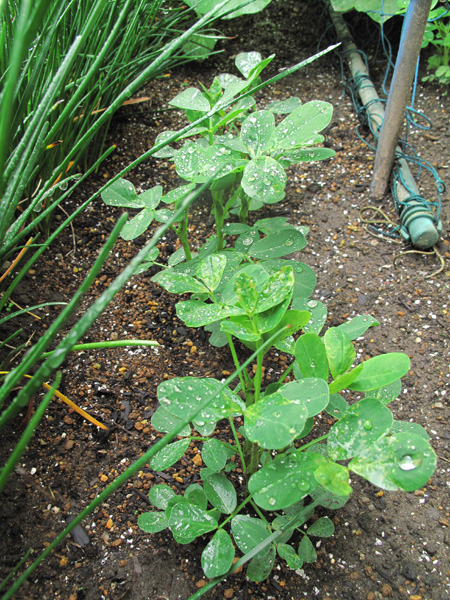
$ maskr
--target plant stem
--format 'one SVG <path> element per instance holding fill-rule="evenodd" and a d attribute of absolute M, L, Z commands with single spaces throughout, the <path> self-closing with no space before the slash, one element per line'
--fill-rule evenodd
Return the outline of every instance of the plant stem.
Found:
<path fill-rule="evenodd" d="M 286 377 L 292 370 L 294 366 L 295 362 L 294 360 L 289 367 L 288 367 L 280 378 L 278 382 L 279 383 L 281 384 Z"/>
<path fill-rule="evenodd" d="M 314 445 L 326 439 L 329 435 L 329 433 L 315 439 L 312 441 L 298 448 L 298 450 L 302 451 L 309 447 Z"/>
<path fill-rule="evenodd" d="M 261 385 L 262 375 L 262 368 L 264 355 L 262 353 L 258 353 L 257 360 L 257 366 L 255 376 L 253 380 L 254 382 L 254 389 L 255 403 L 259 402 L 260 396 Z M 259 349 L 261 342 L 257 342 L 257 349 Z"/>
<path fill-rule="evenodd" d="M 228 516 L 219 526 L 218 529 L 222 529 L 235 515 L 239 513 L 244 506 L 251 500 L 252 500 L 252 495 L 249 495 L 233 512 L 233 513 Z"/>
<path fill-rule="evenodd" d="M 238 369 L 240 365 L 232 338 L 231 334 L 227 333 L 226 334 L 227 340 L 229 345 L 233 360 L 236 369 Z M 243 393 L 245 394 L 246 389 L 243 375 L 240 372 L 239 377 Z"/>
<path fill-rule="evenodd" d="M 240 442 L 234 424 L 233 420 L 230 416 L 229 420 L 230 426 L 231 427 L 236 444 L 236 447 L 240 457 L 243 470 L 246 472 L 246 464 L 244 456 Z"/>
<path fill-rule="evenodd" d="M 216 225 L 216 231 L 218 243 L 218 251 L 223 250 L 223 233 L 222 229 L 224 224 L 224 214 L 222 198 L 222 192 L 212 192 L 213 200 L 213 207 L 214 217 Z"/>

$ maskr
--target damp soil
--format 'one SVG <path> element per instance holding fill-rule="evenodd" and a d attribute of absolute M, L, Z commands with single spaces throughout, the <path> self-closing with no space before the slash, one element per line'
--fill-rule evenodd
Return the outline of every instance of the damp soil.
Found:
<path fill-rule="evenodd" d="M 356 342 L 358 360 L 393 351 L 405 352 L 411 359 L 411 371 L 403 380 L 403 392 L 391 406 L 395 418 L 420 423 L 427 430 L 437 456 L 437 470 L 426 486 L 413 493 L 384 492 L 355 477 L 353 496 L 344 507 L 332 513 L 336 533 L 317 547 L 318 560 L 295 572 L 279 561 L 267 581 L 257 584 L 247 581 L 242 570 L 205 594 L 205 598 L 267 599 L 372 600 L 379 598 L 442 600 L 448 598 L 450 583 L 450 490 L 449 357 L 450 299 L 449 205 L 445 194 L 441 215 L 444 231 L 433 253 L 412 253 L 408 244 L 370 229 L 364 220 L 375 215 L 362 209 L 375 204 L 368 198 L 374 155 L 357 133 L 371 140 L 343 86 L 339 58 L 332 53 L 272 86 L 257 98 L 262 108 L 268 100 L 299 96 L 303 102 L 318 99 L 332 102 L 335 113 L 326 133 L 326 144 L 336 150 L 336 157 L 323 163 L 290 167 L 285 202 L 265 208 L 257 216 L 286 216 L 294 224 L 311 227 L 307 247 L 295 257 L 311 266 L 318 276 L 314 298 L 328 305 L 327 326 L 337 325 L 358 314 L 370 314 L 381 323 Z M 149 422 L 157 407 L 156 388 L 161 381 L 177 376 L 226 377 L 233 366 L 228 351 L 211 347 L 204 330 L 187 328 L 175 315 L 176 298 L 151 282 L 155 267 L 129 280 L 85 336 L 84 341 L 139 338 L 157 340 L 159 348 L 102 350 L 71 354 L 62 370 L 61 391 L 109 427 L 105 435 L 57 400 L 52 403 L 0 500 L 0 571 L 5 577 L 31 547 L 27 564 L 44 549 L 72 518 L 160 437 Z M 15 597 L 26 599 L 185 600 L 205 584 L 199 561 L 206 538 L 185 546 L 175 544 L 169 532 L 150 535 L 138 530 L 138 514 L 150 509 L 147 492 L 156 482 L 170 485 L 178 494 L 199 478 L 202 445 L 192 443 L 184 458 L 167 472 L 155 473 L 146 467 L 114 494 L 37 569 Z M 234 72 L 234 56 L 241 51 L 258 50 L 264 56 L 277 55 L 266 71 L 271 76 L 329 44 L 325 16 L 317 12 L 317 2 L 274 2 L 262 14 L 219 24 L 229 38 L 219 43 L 224 52 L 198 64 L 185 66 L 144 87 L 137 96 L 150 96 L 150 102 L 121 109 L 113 120 L 107 139 L 118 146 L 114 155 L 63 207 L 71 212 L 114 174 L 152 146 L 159 131 L 180 127 L 182 116 L 167 109 L 167 101 L 188 86 L 209 85 L 217 72 Z M 14 299 L 21 307 L 47 301 L 68 301 L 86 276 L 120 213 L 95 200 L 62 235 L 17 291 Z M 449 99 L 443 87 L 418 84 L 415 109 L 429 116 L 434 126 L 428 132 L 415 127 L 410 141 L 419 155 L 433 164 L 443 181 L 448 183 L 450 156 Z M 119 241 L 80 308 L 80 315 L 107 286 L 150 237 L 151 230 L 132 243 Z M 169 161 L 150 158 L 128 176 L 140 191 L 161 184 L 166 191 L 179 184 Z M 368 55 L 375 83 L 382 86 L 382 63 L 373 29 L 362 18 L 351 18 L 357 43 Z M 40 321 L 27 314 L 20 323 L 25 339 L 35 340 L 59 312 L 57 306 L 39 312 Z M 191 236 L 198 247 L 212 230 L 207 202 L 192 209 Z M 280 353 L 269 355 L 264 384 L 275 380 L 291 360 Z M 2 433 L 1 454 L 8 455 L 24 428 L 20 418 Z M 158 246 L 162 263 L 177 247 L 176 237 L 168 233 Z M 419 182 L 423 196 L 436 198 L 433 179 L 424 173 Z M 398 222 L 390 194 L 377 204 L 394 222 Z M 221 423 L 216 434 L 227 440 L 231 433 Z M 318 427 L 328 427 L 329 416 L 318 417 Z M 390 25 L 393 38 L 398 37 L 398 25 Z"/>

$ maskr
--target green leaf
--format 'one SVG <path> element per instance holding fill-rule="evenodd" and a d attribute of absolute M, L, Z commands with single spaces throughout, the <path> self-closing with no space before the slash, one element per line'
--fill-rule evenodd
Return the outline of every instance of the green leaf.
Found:
<path fill-rule="evenodd" d="M 172 509 L 169 520 L 170 528 L 176 542 L 182 544 L 187 544 L 204 534 L 217 528 L 218 524 L 216 520 L 199 507 L 189 503 L 178 503 Z"/>
<path fill-rule="evenodd" d="M 326 517 L 321 517 L 309 527 L 307 531 L 308 535 L 312 536 L 321 537 L 329 537 L 333 535 L 335 530 L 333 522 L 330 518 Z"/>
<path fill-rule="evenodd" d="M 362 363 L 362 370 L 356 379 L 347 388 L 356 391 L 370 391 L 387 385 L 404 376 L 410 370 L 410 361 L 408 356 L 402 353 L 389 353 L 374 357 Z"/>
<path fill-rule="evenodd" d="M 283 448 L 295 439 L 297 433 L 301 432 L 307 419 L 308 413 L 306 406 L 299 400 L 289 400 L 277 392 L 264 397 L 263 401 L 254 404 L 248 407 L 246 411 L 245 422 L 245 430 L 247 438 L 253 442 L 257 442 L 262 448 L 269 449 L 278 449 Z"/>
<path fill-rule="evenodd" d="M 402 433 L 412 433 L 428 441 L 430 437 L 425 429 L 419 424 L 414 422 L 394 420 L 391 429 L 391 433 L 395 434 Z"/>
<path fill-rule="evenodd" d="M 138 517 L 138 526 L 144 531 L 150 533 L 157 533 L 169 527 L 169 522 L 164 513 L 165 512 L 156 511 L 143 513 Z"/>
<path fill-rule="evenodd" d="M 289 114 L 301 106 L 302 102 L 298 97 L 290 97 L 285 100 L 276 100 L 271 102 L 267 105 L 266 110 L 269 110 L 275 114 Z"/>
<path fill-rule="evenodd" d="M 169 192 L 161 198 L 162 202 L 169 204 L 176 203 L 176 208 L 178 207 L 178 203 L 190 192 L 195 188 L 195 184 L 190 184 L 184 185 L 174 189 Z"/>
<path fill-rule="evenodd" d="M 289 223 L 287 217 L 271 217 L 262 219 L 255 222 L 254 227 L 255 228 L 267 235 L 269 234 L 278 233 L 283 229 L 287 229 L 291 230 L 296 228 Z"/>
<path fill-rule="evenodd" d="M 252 70 L 262 62 L 262 57 L 260 53 L 255 51 L 245 52 L 240 53 L 236 56 L 235 63 L 237 68 L 246 79 Z"/>
<path fill-rule="evenodd" d="M 228 321 L 222 321 L 220 328 L 222 332 L 230 334 L 234 336 L 243 342 L 255 342 L 261 340 L 261 334 L 255 332 L 251 321 L 246 317 L 235 317 Z"/>
<path fill-rule="evenodd" d="M 327 382 L 329 373 L 326 350 L 322 341 L 316 333 L 307 333 L 298 338 L 295 348 L 295 359 L 299 367 L 303 377 L 313 377 L 321 379 Z"/>
<path fill-rule="evenodd" d="M 204 490 L 207 498 L 212 505 L 222 513 L 227 514 L 231 514 L 237 506 L 237 499 L 236 492 L 233 485 L 223 473 L 214 473 L 204 481 Z"/>
<path fill-rule="evenodd" d="M 187 487 L 185 491 L 184 498 L 190 502 L 188 503 L 194 504 L 206 511 L 208 502 L 204 491 L 202 487 L 198 484 L 192 484 Z"/>
<path fill-rule="evenodd" d="M 134 274 L 138 274 L 143 272 L 150 268 L 153 265 L 159 254 L 159 249 L 155 247 L 155 248 L 151 249 L 146 256 L 145 261 L 144 261 L 135 269 Z"/>
<path fill-rule="evenodd" d="M 282 318 L 273 329 L 264 334 L 264 339 L 269 339 L 275 334 L 277 330 L 281 330 L 278 336 L 272 343 L 274 345 L 291 336 L 305 326 L 305 324 L 309 322 L 310 314 L 308 311 L 288 310 L 283 314 Z M 281 331 L 285 326 L 289 326 L 289 330 Z"/>
<path fill-rule="evenodd" d="M 316 281 L 316 276 L 314 271 L 308 266 L 300 261 L 282 260 L 265 260 L 261 265 L 264 270 L 270 274 L 272 274 L 280 269 L 282 266 L 289 265 L 293 268 L 295 281 L 294 288 L 294 298 L 299 297 L 309 297 L 315 289 Z M 306 246 L 306 240 L 304 237 L 304 243 Z"/>
<path fill-rule="evenodd" d="M 337 419 L 341 419 L 346 412 L 349 407 L 349 405 L 345 399 L 341 395 L 337 393 L 330 393 L 329 402 L 328 406 L 326 408 L 326 412 Z"/>
<path fill-rule="evenodd" d="M 167 433 L 171 431 L 176 427 L 184 420 L 180 417 L 176 417 L 166 410 L 163 406 L 159 406 L 151 418 L 151 423 L 154 428 L 158 431 L 162 432 Z M 191 429 L 189 425 L 187 425 L 180 431 L 179 436 L 184 437 L 191 435 Z"/>
<path fill-rule="evenodd" d="M 272 148 L 280 153 L 283 150 L 292 150 L 298 147 L 310 145 L 315 142 L 317 133 L 325 128 L 331 122 L 333 108 L 330 103 L 319 101 L 311 101 L 301 106 L 294 111 L 279 124 L 275 131 L 272 143 Z"/>
<path fill-rule="evenodd" d="M 349 407 L 344 415 L 338 422 L 334 424 L 330 431 L 327 442 L 329 456 L 334 460 L 345 460 L 361 454 L 378 439 L 389 431 L 392 425 L 393 419 L 391 411 L 380 402 L 374 399 L 367 398 Z"/>
<path fill-rule="evenodd" d="M 322 329 L 327 317 L 327 308 L 322 302 L 315 300 L 311 300 L 306 297 L 297 297 L 294 291 L 294 298 L 292 304 L 292 309 L 302 310 L 306 310 L 310 312 L 311 318 L 303 328 L 306 333 L 314 333 L 318 335 Z"/>
<path fill-rule="evenodd" d="M 352 489 L 349 483 L 349 474 L 348 470 L 345 466 L 335 463 L 329 463 L 320 465 L 315 472 L 316 479 L 320 485 L 333 494 L 340 497 L 346 497 L 350 495 L 352 491 Z"/>
<path fill-rule="evenodd" d="M 329 388 L 330 394 L 334 394 L 344 389 L 350 388 L 350 386 L 356 379 L 362 371 L 363 365 L 364 364 L 360 364 L 349 372 L 345 373 L 339 377 L 329 384 Z"/>
<path fill-rule="evenodd" d="M 167 504 L 167 506 L 165 510 L 165 515 L 167 519 L 170 519 L 170 516 L 173 509 L 177 504 L 187 504 L 189 503 L 188 499 L 183 496 L 177 495 L 173 496 L 175 497 L 170 498 Z"/>
<path fill-rule="evenodd" d="M 252 550 L 267 538 L 271 534 L 264 522 L 260 519 L 244 515 L 236 515 L 231 521 L 231 530 L 236 544 L 241 551 L 245 554 Z M 256 556 L 266 557 L 270 549 L 266 547 L 259 552 Z"/>
<path fill-rule="evenodd" d="M 326 332 L 324 336 L 324 343 L 328 362 L 333 379 L 335 379 L 347 372 L 355 359 L 356 355 L 353 345 L 347 334 L 337 328 L 331 327 Z"/>
<path fill-rule="evenodd" d="M 303 565 L 303 560 L 298 556 L 293 547 L 287 544 L 283 543 L 277 543 L 277 552 L 280 557 L 285 560 L 289 568 L 295 570 L 300 569 Z"/>
<path fill-rule="evenodd" d="M 296 230 L 284 230 L 277 234 L 272 234 L 254 243 L 248 252 L 249 256 L 259 259 L 265 259 L 278 258 L 298 251 L 302 249 L 306 246 L 306 240 L 302 233 Z M 266 269 L 266 264 L 261 266 Z M 270 264 L 266 270 L 271 268 Z M 294 263 L 290 266 L 294 267 Z"/>
<path fill-rule="evenodd" d="M 335 156 L 336 152 L 329 148 L 319 147 L 317 148 L 297 149 L 290 151 L 285 151 L 279 161 L 283 164 L 286 162 L 290 164 L 294 164 L 302 162 L 312 162 L 326 160 Z"/>
<path fill-rule="evenodd" d="M 170 499 L 175 496 L 175 492 L 167 485 L 161 484 L 157 484 L 152 487 L 149 492 L 149 499 L 153 506 L 160 509 L 165 510 Z"/>
<path fill-rule="evenodd" d="M 253 277 L 252 277 L 245 272 L 240 272 L 234 279 L 234 291 L 241 307 L 249 314 L 253 314 L 257 305 L 258 297 L 256 283 Z"/>
<path fill-rule="evenodd" d="M 339 331 L 344 331 L 351 340 L 355 340 L 364 334 L 369 328 L 380 324 L 375 318 L 370 315 L 361 315 L 354 318 L 338 326 Z"/>
<path fill-rule="evenodd" d="M 155 212 L 152 210 L 144 209 L 136 215 L 130 220 L 125 224 L 121 231 L 121 235 L 122 239 L 129 241 L 134 239 L 138 237 L 147 230 L 149 226 L 153 221 L 155 217 Z"/>
<path fill-rule="evenodd" d="M 369 397 L 378 399 L 381 402 L 386 405 L 397 398 L 401 394 L 402 384 L 400 378 L 390 384 L 369 392 L 366 395 Z"/>
<path fill-rule="evenodd" d="M 125 179 L 120 178 L 108 186 L 108 187 L 101 195 L 103 200 L 107 205 L 111 206 L 136 209 L 145 206 L 139 198 L 132 183 Z"/>
<path fill-rule="evenodd" d="M 238 307 L 225 306 L 217 304 L 207 304 L 201 301 L 195 300 L 183 301 L 177 303 L 176 308 L 177 316 L 189 327 L 200 327 L 223 319 L 229 316 L 244 315 L 245 311 Z"/>
<path fill-rule="evenodd" d="M 206 425 L 208 430 L 213 429 L 218 420 L 229 417 L 242 415 L 245 410 L 245 405 L 236 394 L 217 380 L 212 378 L 198 379 L 194 377 L 182 377 L 164 381 L 159 384 L 157 391 L 158 399 L 167 411 L 186 421 L 193 419 L 193 426 L 200 432 Z M 213 398 L 208 406 L 194 417 L 198 410 L 198 404 L 209 397 Z"/>
<path fill-rule="evenodd" d="M 263 558 L 257 555 L 251 560 L 247 568 L 246 574 L 248 579 L 255 582 L 260 582 L 265 580 L 271 573 L 275 561 L 276 553 L 274 545 L 270 544 L 268 553 Z"/>
<path fill-rule="evenodd" d="M 349 464 L 350 469 L 382 489 L 395 491 L 400 489 L 410 492 L 424 486 L 433 474 L 436 467 L 436 456 L 428 441 L 422 437 L 411 433 L 399 433 L 389 437 L 383 437 L 370 447 L 364 454 L 353 459 Z"/>
<path fill-rule="evenodd" d="M 287 179 L 286 173 L 282 166 L 273 158 L 268 156 L 260 156 L 250 161 L 245 168 L 241 184 L 244 191 L 250 198 L 257 198 L 265 204 L 272 204 L 281 201 L 285 195 L 284 190 Z"/>
<path fill-rule="evenodd" d="M 196 88 L 188 88 L 169 101 L 169 104 L 178 108 L 192 110 L 197 110 L 203 112 L 207 112 L 211 109 L 208 101 L 200 90 Z"/>
<path fill-rule="evenodd" d="M 226 573 L 232 565 L 235 554 L 234 546 L 230 537 L 224 529 L 219 529 L 204 549 L 201 558 L 201 564 L 206 577 L 211 578 L 217 577 Z"/>
<path fill-rule="evenodd" d="M 228 459 L 235 453 L 233 449 L 219 440 L 213 438 L 208 440 L 203 444 L 202 453 L 202 459 L 206 466 L 217 471 L 221 471 L 225 466 Z"/>
<path fill-rule="evenodd" d="M 317 559 L 317 554 L 315 549 L 311 541 L 308 536 L 304 534 L 298 548 L 298 555 L 304 562 L 309 563 L 314 563 Z"/>
<path fill-rule="evenodd" d="M 222 255 L 211 255 L 201 261 L 196 272 L 196 276 L 203 281 L 204 285 L 211 291 L 214 291 L 219 285 L 226 266 L 226 258 Z"/>
<path fill-rule="evenodd" d="M 307 409 L 308 413 L 308 418 L 318 414 L 327 407 L 329 400 L 329 395 L 328 386 L 326 382 L 318 378 L 306 378 L 299 381 L 293 381 L 281 387 L 279 391 L 283 396 L 290 400 L 300 399 Z"/>
<path fill-rule="evenodd" d="M 173 465 L 175 463 L 182 457 L 189 446 L 190 442 L 190 438 L 177 441 L 167 445 L 161 450 L 155 454 L 150 464 L 151 468 L 155 471 L 162 471 Z"/>
<path fill-rule="evenodd" d="M 242 142 L 249 150 L 252 157 L 258 156 L 264 153 L 269 145 L 272 136 L 275 130 L 275 118 L 271 112 L 262 110 L 251 113 L 242 123 L 240 136 Z"/>
<path fill-rule="evenodd" d="M 330 491 L 319 485 L 310 494 L 313 499 L 318 502 L 318 505 L 326 508 L 331 510 L 335 510 L 340 508 L 346 504 L 350 497 L 351 493 L 349 493 L 343 496 L 334 493 Z"/>
<path fill-rule="evenodd" d="M 258 295 L 255 311 L 257 313 L 261 313 L 283 302 L 293 289 L 294 281 L 294 277 L 292 268 L 288 266 L 282 268 L 279 272 L 271 275 Z"/>
<path fill-rule="evenodd" d="M 208 293 L 208 288 L 195 278 L 188 275 L 179 273 L 171 269 L 166 269 L 156 274 L 152 279 L 152 281 L 158 284 L 171 293 L 179 294 L 190 293 Z"/>
<path fill-rule="evenodd" d="M 248 485 L 249 492 L 253 495 L 256 503 L 265 510 L 279 510 L 293 505 L 304 497 L 318 485 L 314 474 L 320 465 L 328 462 L 326 458 L 313 452 L 300 452 L 296 451 L 270 462 L 250 477 Z"/>

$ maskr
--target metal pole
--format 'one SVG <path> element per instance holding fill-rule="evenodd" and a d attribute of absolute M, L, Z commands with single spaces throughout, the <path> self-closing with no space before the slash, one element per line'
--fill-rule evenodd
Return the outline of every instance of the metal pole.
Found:
<path fill-rule="evenodd" d="M 394 158 L 395 152 L 403 122 L 405 109 L 410 95 L 417 61 L 431 5 L 432 0 L 411 0 L 408 8 L 403 27 L 399 50 L 397 58 L 382 126 L 376 152 L 373 177 L 370 192 L 372 198 L 378 200 L 382 198 L 386 192 Z"/>

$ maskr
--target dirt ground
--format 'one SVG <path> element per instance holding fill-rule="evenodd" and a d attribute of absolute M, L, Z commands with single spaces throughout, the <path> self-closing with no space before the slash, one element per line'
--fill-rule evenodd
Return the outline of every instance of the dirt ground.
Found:
<path fill-rule="evenodd" d="M 438 459 L 436 472 L 426 486 L 414 493 L 387 493 L 355 477 L 353 497 L 343 508 L 330 514 L 336 526 L 335 536 L 321 541 L 317 562 L 295 572 L 280 561 L 266 582 L 255 585 L 238 572 L 204 595 L 205 599 L 264 599 L 373 600 L 378 599 L 445 600 L 450 589 L 450 452 L 449 389 L 450 267 L 448 194 L 444 194 L 441 217 L 444 231 L 436 248 L 444 263 L 443 270 L 437 253 L 408 253 L 411 246 L 368 229 L 362 208 L 375 204 L 368 198 L 374 155 L 357 134 L 359 119 L 342 83 L 340 58 L 332 53 L 272 86 L 257 98 L 262 108 L 268 100 L 299 96 L 303 102 L 318 99 L 333 103 L 334 117 L 325 134 L 326 144 L 338 154 L 328 162 L 290 167 L 286 200 L 259 213 L 257 217 L 286 215 L 293 224 L 309 226 L 308 246 L 297 257 L 315 270 L 318 279 L 314 298 L 328 305 L 328 327 L 359 314 L 371 314 L 381 323 L 356 342 L 358 357 L 366 358 L 385 352 L 402 351 L 411 357 L 411 371 L 403 380 L 403 394 L 390 406 L 396 418 L 420 423 L 427 430 Z M 66 520 L 79 511 L 159 437 L 149 423 L 156 406 L 156 386 L 164 379 L 190 374 L 223 378 L 233 365 L 227 352 L 210 347 L 205 331 L 187 328 L 175 315 L 175 298 L 150 281 L 156 267 L 130 280 L 91 329 L 83 341 L 136 338 L 157 340 L 160 348 L 103 350 L 72 354 L 62 370 L 62 391 L 110 427 L 106 436 L 58 401 L 52 403 L 16 473 L 11 477 L 0 503 L 0 569 L 3 578 L 31 547 L 35 558 L 63 527 Z M 137 527 L 138 514 L 150 509 L 147 492 L 154 483 L 167 483 L 180 493 L 199 477 L 194 457 L 200 449 L 191 444 L 185 459 L 165 473 L 144 469 L 111 497 L 33 575 L 15 597 L 30 600 L 158 600 L 185 600 L 205 583 L 199 562 L 205 540 L 185 546 L 176 545 L 168 532 L 148 536 Z M 145 87 L 138 95 L 151 96 L 151 102 L 122 109 L 114 119 L 107 139 L 118 146 L 115 154 L 64 207 L 70 212 L 117 171 L 151 147 L 158 132 L 177 128 L 184 122 L 178 113 L 163 111 L 168 101 L 188 85 L 209 84 L 218 72 L 234 72 L 234 56 L 241 51 L 257 50 L 265 57 L 275 52 L 276 57 L 265 72 L 268 76 L 302 60 L 332 42 L 325 17 L 314 2 L 274 1 L 264 13 L 219 25 L 231 39 L 219 43 L 224 52 L 199 64 L 187 66 Z M 21 307 L 44 301 L 68 301 L 86 275 L 120 212 L 96 200 L 55 243 L 13 298 Z M 442 180 L 449 185 L 450 149 L 449 97 L 444 87 L 418 84 L 415 107 L 433 120 L 430 132 L 413 126 L 412 147 L 436 168 Z M 151 230 L 132 243 L 120 240 L 81 308 L 86 309 L 151 235 Z M 161 184 L 165 191 L 178 183 L 168 160 L 151 158 L 128 176 L 140 191 Z M 383 62 L 365 19 L 351 18 L 357 45 L 367 53 L 376 85 L 381 90 Z M 193 209 L 193 236 L 200 244 L 210 230 L 206 205 Z M 24 336 L 37 335 L 58 313 L 57 307 L 41 311 L 42 321 L 24 318 Z M 20 419 L 1 435 L 2 462 L 22 432 Z M 177 238 L 169 233 L 159 244 L 163 261 L 175 250 Z M 432 178 L 424 173 L 419 182 L 424 197 L 437 198 Z M 267 385 L 290 359 L 276 355 L 266 377 Z M 378 206 L 397 222 L 390 194 Z M 398 23 L 389 27 L 393 40 L 398 39 Z M 359 132 L 371 139 L 365 127 Z"/>

